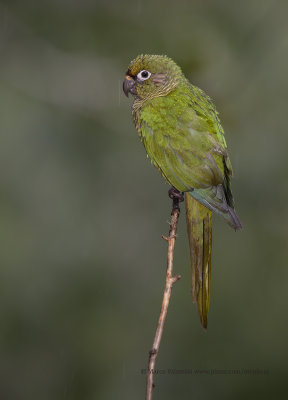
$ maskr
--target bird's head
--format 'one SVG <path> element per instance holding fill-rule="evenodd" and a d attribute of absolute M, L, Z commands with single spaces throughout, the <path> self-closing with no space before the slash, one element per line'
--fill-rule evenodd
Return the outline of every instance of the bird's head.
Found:
<path fill-rule="evenodd" d="M 175 89 L 183 78 L 183 75 L 181 70 L 174 61 L 166 56 L 160 55 L 139 55 L 129 65 L 123 85 L 123 90 L 128 98 L 129 93 L 143 100 L 150 99 L 154 97 L 165 96 Z"/>

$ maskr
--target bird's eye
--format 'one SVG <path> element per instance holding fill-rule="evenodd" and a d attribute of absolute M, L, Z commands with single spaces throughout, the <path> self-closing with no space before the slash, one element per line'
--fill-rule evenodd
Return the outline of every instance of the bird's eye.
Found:
<path fill-rule="evenodd" d="M 138 80 L 141 81 L 147 80 L 151 75 L 151 73 L 150 72 L 146 70 L 141 70 L 143 71 L 140 71 L 137 75 Z"/>

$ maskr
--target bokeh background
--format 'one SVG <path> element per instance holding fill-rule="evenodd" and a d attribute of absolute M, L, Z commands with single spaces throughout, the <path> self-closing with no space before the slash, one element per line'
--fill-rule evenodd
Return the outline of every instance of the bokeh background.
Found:
<path fill-rule="evenodd" d="M 139 53 L 167 54 L 178 62 L 189 79 L 209 93 L 216 103 L 223 123 L 235 174 L 233 188 L 237 209 L 244 226 L 243 231 L 235 233 L 218 217 L 214 217 L 212 294 L 208 332 L 203 331 L 189 293 L 189 263 L 184 212 L 181 218 L 175 256 L 175 272 L 183 278 L 175 285 L 157 365 L 163 372 L 156 377 L 155 399 L 206 399 L 281 398 L 287 381 L 287 304 L 287 221 L 288 180 L 287 145 L 288 2 L 279 0 L 210 0 L 176 1 L 9 0 L 0 2 L 0 248 L 0 316 L 0 397 L 4 400 L 77 400 L 144 399 L 145 377 L 141 372 L 146 366 L 160 308 L 166 265 L 166 244 L 160 237 L 168 231 L 170 202 L 167 196 L 168 187 L 147 159 L 132 122 L 130 107 L 132 101 L 124 96 L 121 86 L 128 63 Z M 216 369 L 229 372 L 216 374 L 168 374 L 168 369 Z M 257 374 L 229 374 L 230 369 L 259 369 Z"/>

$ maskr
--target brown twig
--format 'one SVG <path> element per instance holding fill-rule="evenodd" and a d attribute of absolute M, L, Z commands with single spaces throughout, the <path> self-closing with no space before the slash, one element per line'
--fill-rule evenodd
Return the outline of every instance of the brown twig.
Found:
<path fill-rule="evenodd" d="M 149 353 L 149 357 L 147 375 L 146 396 L 146 400 L 152 400 L 152 397 L 154 385 L 154 375 L 156 359 L 158 354 L 159 349 L 162 336 L 170 299 L 172 288 L 174 283 L 182 277 L 179 275 L 173 277 L 173 264 L 174 248 L 176 239 L 177 227 L 180 211 L 179 205 L 179 201 L 182 201 L 180 196 L 176 197 L 170 196 L 173 200 L 173 204 L 171 216 L 170 228 L 168 237 L 162 235 L 162 238 L 168 242 L 167 268 L 166 273 L 166 282 L 163 297 L 161 310 L 155 335 L 152 349 Z"/>

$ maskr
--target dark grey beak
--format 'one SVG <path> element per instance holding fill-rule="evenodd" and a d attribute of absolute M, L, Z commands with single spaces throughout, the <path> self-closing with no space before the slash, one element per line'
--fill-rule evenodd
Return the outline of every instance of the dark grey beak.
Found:
<path fill-rule="evenodd" d="M 126 96 L 128 97 L 129 93 L 135 95 L 137 94 L 135 86 L 136 86 L 136 82 L 135 81 L 131 76 L 128 75 L 127 74 L 123 83 L 123 90 Z"/>

